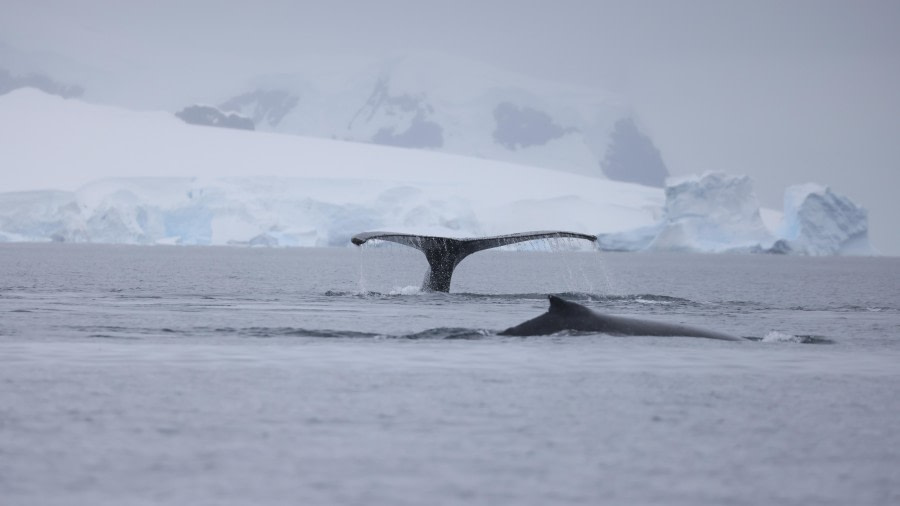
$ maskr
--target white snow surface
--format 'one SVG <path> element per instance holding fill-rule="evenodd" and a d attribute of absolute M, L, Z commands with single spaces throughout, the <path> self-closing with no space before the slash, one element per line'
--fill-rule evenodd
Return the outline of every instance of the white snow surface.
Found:
<path fill-rule="evenodd" d="M 659 189 L 508 163 L 429 152 L 315 138 L 194 126 L 185 124 L 168 113 L 135 112 L 51 96 L 28 88 L 0 97 L 0 166 L 3 170 L 0 192 L 0 241 L 51 240 L 112 243 L 247 244 L 304 246 L 345 244 L 354 233 L 375 229 L 459 236 L 491 235 L 529 230 L 556 229 L 584 232 L 615 232 L 654 224 L 664 199 Z"/>

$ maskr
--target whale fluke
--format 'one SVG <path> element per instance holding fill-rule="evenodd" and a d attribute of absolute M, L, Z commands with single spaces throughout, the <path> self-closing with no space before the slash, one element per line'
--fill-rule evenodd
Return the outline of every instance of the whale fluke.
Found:
<path fill-rule="evenodd" d="M 375 231 L 357 234 L 351 239 L 352 243 L 358 246 L 374 239 L 399 243 L 419 250 L 423 252 L 429 265 L 429 270 L 423 283 L 422 290 L 448 292 L 453 272 L 457 265 L 470 254 L 483 250 L 537 239 L 556 238 L 575 238 L 596 242 L 597 236 L 563 231 L 536 231 L 489 237 L 471 238 L 453 238 Z"/>

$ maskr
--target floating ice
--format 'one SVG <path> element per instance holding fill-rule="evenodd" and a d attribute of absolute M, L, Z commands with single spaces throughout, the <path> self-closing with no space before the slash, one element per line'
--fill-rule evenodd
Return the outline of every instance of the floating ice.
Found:
<path fill-rule="evenodd" d="M 690 177 L 668 185 L 665 190 L 666 197 L 665 214 L 660 231 L 648 245 L 647 249 L 665 251 L 686 251 L 719 252 L 738 250 L 749 251 L 753 248 L 768 247 L 774 240 L 762 221 L 756 196 L 753 191 L 751 178 L 744 176 L 735 176 L 722 173 L 707 173 L 701 176 Z"/>
<path fill-rule="evenodd" d="M 717 252 L 758 251 L 809 254 L 870 254 L 865 210 L 826 188 L 807 185 L 788 189 L 783 221 L 760 209 L 748 177 L 712 173 L 677 181 L 664 190 L 523 165 L 415 150 L 277 134 L 201 127 L 186 124 L 169 114 L 128 111 L 51 96 L 30 88 L 0 96 L 0 166 L 7 170 L 0 184 L 0 241 L 53 241 L 146 244 L 238 244 L 252 246 L 313 246 L 346 245 L 353 234 L 369 229 L 455 237 L 497 235 L 533 230 L 566 230 L 597 234 L 602 249 Z"/>
<path fill-rule="evenodd" d="M 865 209 L 819 184 L 794 185 L 786 190 L 784 213 L 760 208 L 749 177 L 717 173 L 707 173 L 672 182 L 667 187 L 663 218 L 654 225 L 599 236 L 598 243 L 602 249 L 624 251 L 654 250 L 658 251 L 727 252 L 759 252 L 810 255 L 876 254 L 868 241 L 867 215 Z"/>
<path fill-rule="evenodd" d="M 793 252 L 812 255 L 871 255 L 875 253 L 868 240 L 868 226 L 866 210 L 852 202 L 849 198 L 834 193 L 830 188 L 815 184 L 805 184 L 789 187 L 785 192 L 784 205 L 785 209 L 783 221 L 778 231 L 779 236 Z"/>

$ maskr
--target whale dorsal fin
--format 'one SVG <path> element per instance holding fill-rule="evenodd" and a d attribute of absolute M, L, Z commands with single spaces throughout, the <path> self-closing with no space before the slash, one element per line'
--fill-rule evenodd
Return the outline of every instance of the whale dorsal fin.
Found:
<path fill-rule="evenodd" d="M 565 312 L 571 309 L 574 304 L 561 298 L 553 295 L 549 295 L 548 297 L 550 304 L 548 312 L 553 313 Z"/>

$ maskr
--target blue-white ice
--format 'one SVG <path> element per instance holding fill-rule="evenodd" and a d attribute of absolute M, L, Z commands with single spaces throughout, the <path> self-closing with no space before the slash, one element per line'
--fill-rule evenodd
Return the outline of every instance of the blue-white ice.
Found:
<path fill-rule="evenodd" d="M 752 187 L 751 178 L 720 173 L 707 173 L 670 182 L 665 189 L 666 199 L 661 219 L 655 224 L 621 232 L 601 235 L 600 242 L 604 249 L 631 251 L 649 250 L 715 253 L 722 252 L 770 252 L 810 255 L 871 255 L 875 253 L 868 240 L 868 219 L 866 210 L 854 203 L 847 197 L 834 193 L 830 188 L 815 184 L 796 185 L 786 189 L 783 213 L 761 208 Z"/>
<path fill-rule="evenodd" d="M 373 228 L 467 236 L 547 229 L 619 231 L 652 223 L 664 197 L 659 189 L 512 163 L 416 150 L 282 134 L 229 130 L 188 125 L 168 114 L 129 111 L 50 96 L 24 88 L 0 97 L 0 138 L 4 139 L 0 165 L 13 169 L 0 186 L 0 234 L 7 240 L 52 240 L 141 244 L 167 243 L 190 244 L 252 243 L 303 246 L 345 244 L 354 233 Z M 53 192 L 12 193 L 17 190 L 45 189 Z"/>
<path fill-rule="evenodd" d="M 873 251 L 868 239 L 867 212 L 848 198 L 833 192 L 830 188 L 815 184 L 791 186 L 786 190 L 784 200 L 784 217 L 777 231 L 778 236 L 783 239 L 788 247 L 798 252 L 813 255 L 848 254 L 871 255 Z"/>
<path fill-rule="evenodd" d="M 675 181 L 664 190 L 537 167 L 423 151 L 269 133 L 237 131 L 188 125 L 168 114 L 133 112 L 50 96 L 29 88 L 0 97 L 0 165 L 7 170 L 0 185 L 0 241 L 52 241 L 137 244 L 304 246 L 346 245 L 352 235 L 362 230 L 380 229 L 454 236 L 490 235 L 544 229 L 557 229 L 600 234 L 603 249 L 711 252 L 772 250 L 813 255 L 873 253 L 868 243 L 866 211 L 826 188 L 806 184 L 787 190 L 784 213 L 760 208 L 748 177 L 711 173 Z"/>

